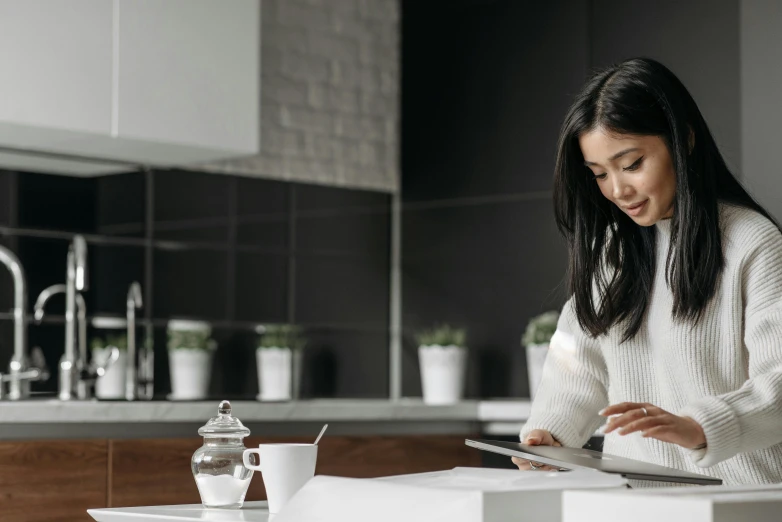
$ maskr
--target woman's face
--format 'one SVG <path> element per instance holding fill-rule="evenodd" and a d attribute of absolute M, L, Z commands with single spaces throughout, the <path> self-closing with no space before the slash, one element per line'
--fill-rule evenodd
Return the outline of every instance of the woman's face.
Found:
<path fill-rule="evenodd" d="M 675 175 L 669 150 L 661 138 L 654 136 L 614 135 L 599 127 L 579 137 L 579 143 L 586 165 L 594 175 L 594 180 L 603 195 L 629 216 L 640 226 L 650 226 L 662 219 L 672 217 L 675 192 Z"/>

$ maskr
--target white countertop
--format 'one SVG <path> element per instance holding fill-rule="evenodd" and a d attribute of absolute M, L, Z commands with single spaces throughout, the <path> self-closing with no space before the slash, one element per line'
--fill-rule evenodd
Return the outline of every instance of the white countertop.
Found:
<path fill-rule="evenodd" d="M 395 401 L 384 399 L 320 399 L 285 402 L 262 402 L 250 400 L 231 401 L 233 412 L 253 433 L 269 436 L 287 436 L 310 435 L 324 423 L 331 424 L 330 433 L 345 435 L 377 435 L 483 433 L 489 435 L 514 435 L 529 415 L 530 403 L 526 400 L 503 399 L 480 401 L 464 401 L 451 405 L 434 406 L 424 404 L 419 397 Z M 202 401 L 61 401 L 49 398 L 20 401 L 0 401 L 0 440 L 103 438 L 127 439 L 192 436 L 206 421 L 217 414 L 218 400 Z"/>
<path fill-rule="evenodd" d="M 527 400 L 464 401 L 453 405 L 433 406 L 424 404 L 420 399 L 404 399 L 397 401 L 377 399 L 319 399 L 284 402 L 232 401 L 233 413 L 244 423 L 265 422 L 316 421 L 340 422 L 383 421 L 473 421 L 478 422 L 499 421 L 522 422 L 529 416 L 530 404 Z M 54 399 L 45 400 L 11 401 L 0 402 L 0 423 L 50 424 L 55 423 L 78 423 L 197 422 L 204 422 L 217 414 L 218 401 L 200 402 L 140 401 L 136 402 L 108 401 L 75 401 L 65 402 Z"/>

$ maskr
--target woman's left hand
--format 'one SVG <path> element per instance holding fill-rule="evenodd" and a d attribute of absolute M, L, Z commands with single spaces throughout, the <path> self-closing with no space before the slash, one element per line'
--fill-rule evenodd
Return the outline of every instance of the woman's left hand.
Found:
<path fill-rule="evenodd" d="M 640 431 L 644 438 L 653 438 L 665 442 L 676 444 L 688 449 L 692 449 L 707 442 L 702 427 L 692 418 L 678 416 L 648 403 L 633 403 L 627 402 L 610 406 L 599 413 L 603 416 L 611 417 L 604 429 L 605 434 L 618 430 L 619 435 L 626 435 Z"/>

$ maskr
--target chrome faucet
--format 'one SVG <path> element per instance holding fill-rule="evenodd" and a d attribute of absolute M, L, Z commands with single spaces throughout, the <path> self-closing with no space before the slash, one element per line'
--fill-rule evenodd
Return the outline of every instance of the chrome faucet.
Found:
<path fill-rule="evenodd" d="M 126 303 L 127 327 L 127 342 L 128 358 L 126 370 L 126 387 L 125 398 L 130 401 L 135 400 L 139 394 L 139 386 L 136 363 L 136 322 L 135 311 L 143 306 L 141 286 L 138 282 L 133 282 L 130 286 L 128 291 Z M 139 357 L 139 364 L 142 369 L 142 374 L 145 366 L 146 354 Z"/>
<path fill-rule="evenodd" d="M 43 320 L 45 313 L 45 305 L 52 296 L 62 293 L 66 293 L 67 289 L 66 284 L 56 284 L 48 287 L 39 294 L 33 307 L 34 318 L 37 324 Z M 78 328 L 79 356 L 86 360 L 86 304 L 82 294 L 76 294 L 76 303 Z"/>
<path fill-rule="evenodd" d="M 59 399 L 64 400 L 69 400 L 73 397 L 76 372 L 82 370 L 85 365 L 83 361 L 78 361 L 76 353 L 76 299 L 77 293 L 86 290 L 88 286 L 87 279 L 87 248 L 85 239 L 77 234 L 73 239 L 68 251 L 66 277 L 65 348 L 59 367 Z"/>
<path fill-rule="evenodd" d="M 74 372 L 76 376 L 76 394 L 79 399 L 89 399 L 92 395 L 92 385 L 98 377 L 104 375 L 107 370 L 119 357 L 119 352 L 117 348 L 113 348 L 106 360 L 99 364 L 95 361 L 88 366 L 86 328 L 86 304 L 82 295 L 76 292 L 75 296 L 78 330 L 77 338 L 78 342 L 78 356 L 74 364 Z M 67 293 L 67 286 L 63 284 L 57 284 L 44 289 L 39 295 L 34 305 L 34 318 L 38 323 L 43 319 L 46 302 L 53 296 L 62 293 Z"/>
<path fill-rule="evenodd" d="M 10 362 L 8 375 L 0 376 L 0 397 L 3 396 L 2 382 L 9 382 L 8 399 L 17 400 L 29 397 L 30 393 L 30 381 L 37 380 L 46 380 L 48 376 L 42 354 L 39 348 L 35 355 L 36 362 L 40 368 L 30 368 L 26 352 L 27 344 L 27 325 L 26 318 L 27 296 L 26 280 L 23 268 L 18 258 L 12 251 L 0 245 L 0 262 L 6 266 L 11 273 L 14 283 L 14 353 Z"/>

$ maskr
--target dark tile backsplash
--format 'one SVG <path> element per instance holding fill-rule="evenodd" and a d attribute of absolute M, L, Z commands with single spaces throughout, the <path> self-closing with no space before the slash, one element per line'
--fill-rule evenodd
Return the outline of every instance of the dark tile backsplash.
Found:
<path fill-rule="evenodd" d="M 153 316 L 162 318 L 175 317 L 191 317 L 217 321 L 226 320 L 227 302 L 228 254 L 225 250 L 209 249 L 191 249 L 171 250 L 156 248 L 153 254 L 153 285 L 152 312 Z"/>
<path fill-rule="evenodd" d="M 242 322 L 286 322 L 288 307 L 288 289 L 289 257 L 285 255 L 238 251 L 236 257 L 236 280 L 241 282 L 235 288 L 234 315 L 236 320 Z"/>
<path fill-rule="evenodd" d="M 134 173 L 120 174 L 94 179 L 97 186 L 97 233 L 110 236 L 145 237 L 147 232 L 146 225 L 146 205 L 139 202 L 146 202 L 147 185 L 145 176 Z"/>
<path fill-rule="evenodd" d="M 76 178 L 30 173 L 18 176 L 18 226 L 22 228 L 41 229 L 81 233 L 94 233 L 97 225 L 96 212 L 98 199 L 95 180 L 88 178 Z"/>
<path fill-rule="evenodd" d="M 387 257 L 382 259 L 371 256 L 298 256 L 296 262 L 295 316 L 304 323 L 339 324 L 368 323 L 381 326 L 386 324 L 389 311 L 389 269 Z"/>
<path fill-rule="evenodd" d="M 227 177 L 198 172 L 176 171 L 157 172 L 153 178 L 154 188 L 154 230 L 153 237 L 157 239 L 183 241 L 225 243 L 229 243 L 229 217 L 231 213 L 231 189 L 233 181 Z"/>
<path fill-rule="evenodd" d="M 327 188 L 284 182 L 178 170 L 84 178 L 0 171 L 0 228 L 0 243 L 19 255 L 28 279 L 28 312 L 42 289 L 65 281 L 67 248 L 74 233 L 87 235 L 90 288 L 84 293 L 89 315 L 124 316 L 127 290 L 133 280 L 142 283 L 145 304 L 138 316 L 153 327 L 157 397 L 162 398 L 170 391 L 165 329 L 166 320 L 176 317 L 211 321 L 218 344 L 210 389 L 215 397 L 252 398 L 259 392 L 255 367 L 256 323 L 295 321 L 306 329 L 310 342 L 305 357 L 302 393 L 310 397 L 387 397 L 389 229 L 390 196 L 366 191 Z M 48 302 L 44 324 L 29 323 L 30 345 L 42 347 L 50 368 L 55 369 L 64 345 L 64 296 L 55 296 Z M 13 331 L 10 313 L 14 302 L 11 276 L 0 266 L 0 367 L 6 367 L 12 353 Z M 48 382 L 34 384 L 34 391 L 53 392 L 58 388 L 55 370 Z"/>
<path fill-rule="evenodd" d="M 143 285 L 146 268 L 144 247 L 132 245 L 133 246 L 104 244 L 89 245 L 89 253 L 88 266 L 90 282 L 90 288 L 84 295 L 88 309 L 95 315 L 111 315 L 124 316 L 126 312 L 126 300 L 129 287 L 134 281 Z"/>

